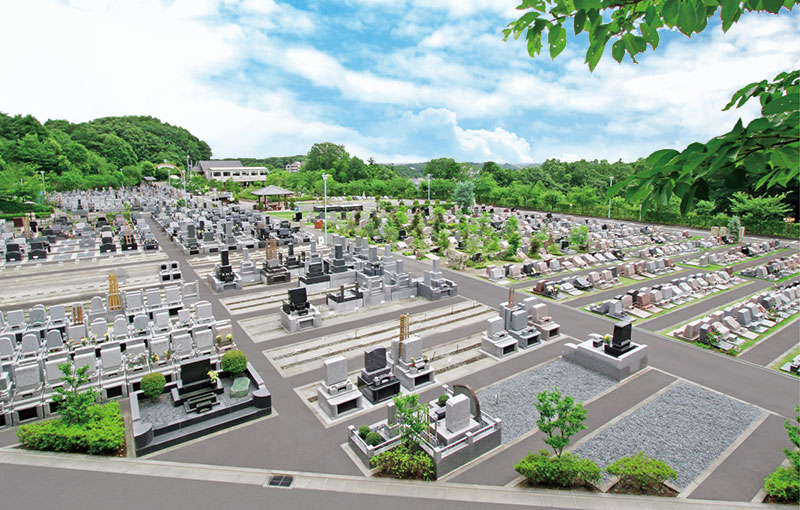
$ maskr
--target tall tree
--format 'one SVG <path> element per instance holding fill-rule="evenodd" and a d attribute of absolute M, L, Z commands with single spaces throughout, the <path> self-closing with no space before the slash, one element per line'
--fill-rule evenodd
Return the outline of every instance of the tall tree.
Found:
<path fill-rule="evenodd" d="M 302 170 L 308 172 L 321 171 L 330 171 L 334 168 L 334 164 L 341 160 L 348 159 L 349 155 L 345 149 L 344 145 L 337 145 L 330 142 L 314 143 L 306 156 L 306 162 Z"/>

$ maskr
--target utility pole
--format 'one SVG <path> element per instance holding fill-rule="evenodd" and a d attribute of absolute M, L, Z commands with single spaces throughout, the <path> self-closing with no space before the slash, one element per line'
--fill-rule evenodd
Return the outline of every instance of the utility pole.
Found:
<path fill-rule="evenodd" d="M 611 210 L 611 196 L 609 199 L 608 213 L 608 217 L 610 220 Z M 613 187 L 613 176 L 610 176 L 610 188 Z"/>

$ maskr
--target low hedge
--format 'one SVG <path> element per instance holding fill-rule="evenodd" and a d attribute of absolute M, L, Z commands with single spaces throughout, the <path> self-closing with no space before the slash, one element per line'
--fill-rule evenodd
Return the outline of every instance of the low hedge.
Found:
<path fill-rule="evenodd" d="M 89 418 L 86 423 L 78 424 L 69 424 L 61 418 L 19 426 L 16 436 L 24 447 L 37 450 L 63 452 L 113 455 L 120 451 L 125 443 L 125 434 L 123 418 L 120 413 L 119 403 L 111 402 L 104 405 L 94 405 L 88 409 Z"/>
<path fill-rule="evenodd" d="M 571 487 L 577 483 L 590 484 L 599 483 L 602 477 L 602 471 L 592 460 L 581 458 L 571 453 L 565 453 L 560 457 L 555 457 L 547 450 L 541 450 L 537 453 L 530 453 L 515 466 L 515 470 L 534 484 L 539 485 L 566 487 Z"/>
<path fill-rule="evenodd" d="M 381 453 L 371 458 L 370 463 L 372 467 L 377 468 L 380 473 L 396 478 L 403 479 L 416 479 L 429 480 L 433 479 L 435 475 L 433 459 L 424 451 L 415 447 L 413 451 L 409 449 L 406 445 L 401 444 L 387 451 Z"/>

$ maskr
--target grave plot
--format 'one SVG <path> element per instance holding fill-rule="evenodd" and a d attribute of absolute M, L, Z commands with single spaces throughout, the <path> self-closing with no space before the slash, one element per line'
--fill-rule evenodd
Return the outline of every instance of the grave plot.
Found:
<path fill-rule="evenodd" d="M 264 316 L 237 321 L 255 343 L 261 343 L 283 337 L 290 334 L 282 327 L 280 312 Z M 361 308 L 351 311 L 337 314 L 329 307 L 321 304 L 318 308 L 325 321 L 324 326 L 330 326 L 369 317 L 375 314 L 375 308 Z M 380 313 L 400 312 L 415 305 L 428 303 L 423 298 L 413 298 L 405 300 L 401 300 L 384 304 L 380 308 Z M 324 292 L 318 296 L 324 296 Z"/>
<path fill-rule="evenodd" d="M 800 254 L 796 253 L 789 257 L 784 257 L 777 259 L 765 264 L 745 269 L 737 273 L 741 276 L 778 283 L 786 281 L 800 274 Z"/>
<path fill-rule="evenodd" d="M 704 254 L 697 258 L 681 261 L 680 265 L 691 268 L 700 268 L 710 270 L 717 270 L 738 265 L 742 263 L 756 260 L 788 251 L 790 248 L 781 247 L 778 241 L 774 240 L 757 243 L 747 244 L 742 246 L 736 245 L 725 251 Z"/>
<path fill-rule="evenodd" d="M 790 374 L 796 377 L 800 377 L 800 346 L 796 346 L 787 352 L 768 366 L 768 368 Z"/>
<path fill-rule="evenodd" d="M 146 263 L 155 264 L 169 257 L 163 252 L 159 251 L 137 252 L 133 251 L 112 253 L 97 255 L 91 252 L 71 253 L 59 253 L 54 249 L 53 253 L 45 260 L 25 260 L 21 262 L 5 263 L 0 263 L 0 274 L 11 274 L 15 275 L 26 274 L 36 274 L 44 271 L 54 271 L 61 268 L 68 269 L 90 264 L 93 269 L 104 268 L 116 268 L 122 264 L 126 266 L 138 263 Z"/>
<path fill-rule="evenodd" d="M 480 345 L 480 335 L 474 335 L 438 346 L 430 350 L 429 364 L 435 372 L 435 385 L 445 384 L 458 381 L 471 374 L 502 362 L 491 358 L 479 351 Z M 345 420 L 351 420 L 355 416 L 368 412 L 391 401 L 391 398 L 377 404 L 373 404 L 365 398 L 360 412 L 351 412 L 340 418 L 332 419 L 325 414 L 317 403 L 318 398 L 317 389 L 321 383 L 317 382 L 295 388 L 295 392 L 309 409 L 325 424 L 330 424 Z M 353 385 L 357 386 L 359 371 L 351 371 L 347 378 Z M 401 394 L 406 394 L 410 392 L 401 387 Z"/>
<path fill-rule="evenodd" d="M 40 275 L 33 274 L 17 275 L 5 272 L 2 276 L 3 284 L 0 288 L 0 308 L 36 300 L 45 300 L 57 298 L 65 302 L 80 296 L 95 293 L 99 295 L 105 295 L 108 290 L 108 274 L 114 271 L 113 266 L 101 269 L 90 263 L 80 265 L 80 271 L 69 271 L 59 274 L 48 273 Z M 120 289 L 130 289 L 148 287 L 160 285 L 161 281 L 157 268 L 153 263 L 124 266 L 124 270 L 127 275 L 124 282 L 120 285 Z"/>
<path fill-rule="evenodd" d="M 509 443 L 535 429 L 539 416 L 534 404 L 537 400 L 537 393 L 544 391 L 552 391 L 556 387 L 565 395 L 570 395 L 578 402 L 584 402 L 617 385 L 615 380 L 564 359 L 556 359 L 496 383 L 477 392 L 483 410 L 492 416 L 501 419 L 503 424 L 502 443 Z"/>
<path fill-rule="evenodd" d="M 670 465 L 678 474 L 676 485 L 681 489 L 685 488 L 709 466 L 765 412 L 756 407 L 687 382 L 680 382 L 670 386 L 617 422 L 586 438 L 571 450 L 574 454 L 593 460 L 601 469 L 622 457 L 634 455 L 640 451 Z"/>
<path fill-rule="evenodd" d="M 587 305 L 584 310 L 598 314 L 610 319 L 617 320 L 630 318 L 635 321 L 647 321 L 690 305 L 707 298 L 750 284 L 750 282 L 738 277 L 731 277 L 724 269 L 713 273 L 699 273 L 684 277 L 677 278 L 669 282 L 656 285 L 652 288 L 644 287 L 629 290 L 626 294 L 607 300 Z"/>
<path fill-rule="evenodd" d="M 341 355 L 351 359 L 360 356 L 365 348 L 376 345 L 387 346 L 392 339 L 397 337 L 397 321 L 388 321 L 355 330 L 347 331 L 270 350 L 264 351 L 265 355 L 283 377 L 289 377 L 320 368 L 326 359 L 333 356 Z M 483 322 L 496 313 L 493 309 L 473 301 L 465 301 L 454 305 L 445 307 L 414 316 L 411 321 L 410 332 L 424 337 L 447 331 L 453 328 Z"/>
<path fill-rule="evenodd" d="M 734 356 L 738 356 L 757 343 L 762 341 L 784 326 L 800 318 L 800 283 L 780 290 L 775 290 L 754 294 L 742 300 L 697 317 L 676 327 L 661 331 L 665 336 L 691 343 L 703 348 L 720 350 Z"/>
<path fill-rule="evenodd" d="M 287 298 L 287 287 L 282 287 L 275 290 L 265 286 L 266 290 L 262 292 L 257 292 L 220 298 L 219 299 L 230 315 L 241 315 L 259 311 L 277 309 Z M 326 294 L 333 291 L 333 289 L 328 289 L 315 292 L 308 292 L 307 297 L 309 300 L 324 299 Z M 246 320 L 241 323 L 246 323 L 250 320 Z"/>

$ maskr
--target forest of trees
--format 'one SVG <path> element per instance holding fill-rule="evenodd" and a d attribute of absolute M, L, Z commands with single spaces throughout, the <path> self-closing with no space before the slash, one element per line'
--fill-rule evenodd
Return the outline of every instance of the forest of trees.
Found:
<path fill-rule="evenodd" d="M 490 162 L 479 164 L 458 162 L 451 158 L 438 158 L 424 163 L 408 165 L 384 165 L 350 155 L 344 146 L 324 141 L 314 144 L 306 155 L 263 158 L 242 158 L 243 164 L 268 166 L 271 170 L 265 182 L 294 190 L 300 196 L 320 196 L 323 192 L 322 174 L 330 175 L 327 184 L 329 196 L 370 196 L 425 200 L 428 196 L 428 181 L 424 178 L 416 185 L 410 177 L 431 175 L 430 196 L 432 200 L 470 202 L 472 197 L 479 203 L 599 216 L 607 216 L 609 203 L 605 197 L 613 179 L 615 184 L 649 168 L 644 158 L 632 163 L 582 160 L 568 163 L 551 158 L 540 164 L 519 169 Z M 166 170 L 155 170 L 155 164 L 166 161 L 185 168 L 187 154 L 194 161 L 212 158 L 210 146 L 185 130 L 146 116 L 110 117 L 74 124 L 64 120 L 50 120 L 42 124 L 32 116 L 10 116 L 0 113 L 0 211 L 11 214 L 45 207 L 37 205 L 42 190 L 65 190 L 138 185 L 144 176 L 154 176 L 158 181 L 167 179 Z M 666 205 L 659 203 L 640 214 L 640 203 L 624 198 L 624 190 L 610 200 L 611 217 L 705 227 L 726 224 L 732 215 L 738 215 L 749 231 L 770 234 L 789 233 L 783 221 L 784 216 L 798 216 L 800 200 L 796 179 L 767 191 L 756 186 L 757 175 L 716 175 L 711 177 L 708 199 L 697 201 L 694 209 L 684 217 L 680 213 L 680 201 L 673 195 Z M 195 176 L 188 184 L 188 190 L 201 192 L 211 187 L 226 189 L 243 198 L 262 182 L 245 189 L 233 182 L 221 183 Z M 283 170 L 286 164 L 298 160 L 305 162 L 300 172 L 290 173 Z"/>
<path fill-rule="evenodd" d="M 49 190 L 65 190 L 138 185 L 146 175 L 164 180 L 167 173 L 156 175 L 155 164 L 166 161 L 182 167 L 186 165 L 187 153 L 192 160 L 211 159 L 211 150 L 207 143 L 194 136 L 185 129 L 164 123 L 152 117 L 141 116 L 107 117 L 81 123 L 71 123 L 65 120 L 49 120 L 43 124 L 31 115 L 10 116 L 0 112 L 0 210 L 9 213 L 32 208 L 24 206 L 37 201 L 43 188 Z"/>

